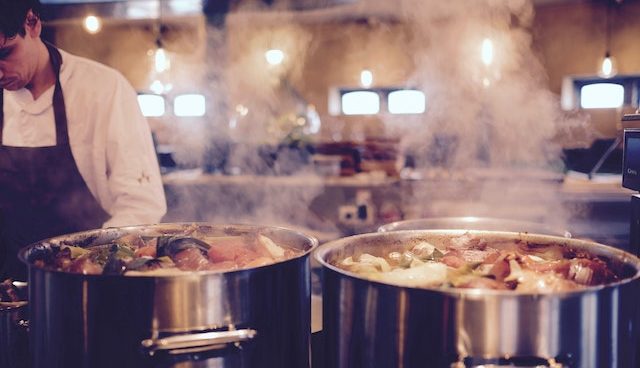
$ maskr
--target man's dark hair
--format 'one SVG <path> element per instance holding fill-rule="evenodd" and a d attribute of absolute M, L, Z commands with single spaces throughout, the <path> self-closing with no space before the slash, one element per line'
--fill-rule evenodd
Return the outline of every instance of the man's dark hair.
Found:
<path fill-rule="evenodd" d="M 40 13 L 41 5 L 39 0 L 0 0 L 0 32 L 1 38 L 8 39 L 14 38 L 17 35 L 25 36 L 25 30 L 24 26 L 27 14 L 31 9 L 35 16 L 40 17 Z"/>

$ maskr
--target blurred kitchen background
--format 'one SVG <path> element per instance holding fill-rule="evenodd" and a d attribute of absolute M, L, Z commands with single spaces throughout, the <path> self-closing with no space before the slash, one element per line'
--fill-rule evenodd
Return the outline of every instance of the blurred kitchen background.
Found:
<path fill-rule="evenodd" d="M 325 240 L 374 230 L 381 224 L 404 219 L 458 216 L 479 216 L 538 222 L 570 231 L 573 235 L 624 248 L 628 247 L 630 191 L 621 187 L 622 146 L 620 142 L 622 115 L 638 109 L 640 82 L 640 1 L 628 0 L 145 0 L 118 1 L 44 0 L 45 37 L 69 52 L 105 63 L 121 71 L 139 92 L 138 101 L 151 126 L 167 192 L 169 210 L 164 221 L 205 221 L 273 224 L 297 228 Z"/>

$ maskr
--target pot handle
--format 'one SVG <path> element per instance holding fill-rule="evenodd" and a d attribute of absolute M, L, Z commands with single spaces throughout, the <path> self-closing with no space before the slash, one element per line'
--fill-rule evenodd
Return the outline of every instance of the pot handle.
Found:
<path fill-rule="evenodd" d="M 190 334 L 178 335 L 155 339 L 147 339 L 142 341 L 141 345 L 151 356 L 160 351 L 165 351 L 171 354 L 177 354 L 197 352 L 219 349 L 228 344 L 239 343 L 252 339 L 257 335 L 257 331 L 252 329 L 239 329 L 241 330 L 218 331 Z"/>

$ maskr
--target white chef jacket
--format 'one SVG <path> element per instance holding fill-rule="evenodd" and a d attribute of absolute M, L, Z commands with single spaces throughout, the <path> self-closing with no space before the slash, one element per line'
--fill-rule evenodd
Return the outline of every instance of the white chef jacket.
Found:
<path fill-rule="evenodd" d="M 135 225 L 157 223 L 166 212 L 166 202 L 157 160 L 148 124 L 139 107 L 136 93 L 126 79 L 117 71 L 104 65 L 60 50 L 63 62 L 60 73 L 60 80 L 65 102 L 71 151 L 80 173 L 94 197 L 111 217 L 102 227 Z M 23 88 L 17 91 L 4 91 L 4 125 L 1 143 L 7 146 L 34 147 L 51 146 L 56 144 L 55 122 L 52 101 L 55 86 L 52 86 L 35 101 L 29 90 Z"/>

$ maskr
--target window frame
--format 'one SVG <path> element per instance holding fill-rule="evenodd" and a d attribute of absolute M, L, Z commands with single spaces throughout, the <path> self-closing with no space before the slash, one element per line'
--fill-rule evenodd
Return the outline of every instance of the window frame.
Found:
<path fill-rule="evenodd" d="M 382 115 L 401 116 L 416 116 L 425 114 L 428 109 L 428 105 L 426 99 L 426 94 L 422 89 L 409 86 L 405 87 L 376 87 L 372 88 L 356 87 L 340 87 L 336 89 L 337 101 L 338 104 L 337 115 L 344 116 L 378 116 Z M 352 92 L 373 92 L 378 94 L 380 103 L 379 106 L 379 111 L 377 114 L 363 115 L 359 115 L 345 114 L 342 105 L 342 96 Z M 389 110 L 389 95 L 393 92 L 405 90 L 419 91 L 424 94 L 425 100 L 425 110 L 421 113 L 391 113 Z"/>
<path fill-rule="evenodd" d="M 157 94 L 150 92 L 138 92 L 136 97 L 136 101 L 139 107 L 140 111 L 145 118 L 162 118 L 166 117 L 169 113 L 169 102 L 166 97 L 167 96 Z M 147 97 L 145 96 L 157 97 L 163 101 L 163 113 L 159 115 L 144 115 L 143 107 L 140 102 L 140 97 Z"/>
<path fill-rule="evenodd" d="M 355 90 L 350 90 L 348 91 L 340 90 L 340 95 L 339 99 L 340 107 L 340 114 L 344 116 L 375 116 L 380 114 L 383 110 L 383 104 L 384 102 L 381 95 L 375 91 L 368 89 L 357 89 Z M 372 93 L 378 96 L 378 110 L 376 113 L 364 114 L 359 114 L 345 113 L 343 102 L 343 97 L 351 93 L 355 93 L 360 92 Z"/>
<path fill-rule="evenodd" d="M 574 105 L 577 109 L 584 110 L 590 110 L 590 108 L 583 108 L 581 99 L 582 99 L 581 93 L 584 86 L 601 83 L 620 84 L 624 89 L 624 93 L 622 106 L 618 107 L 604 108 L 600 109 L 617 109 L 627 107 L 638 107 L 639 105 L 640 75 L 622 75 L 609 78 L 605 78 L 593 76 L 585 77 L 577 77 L 573 78 L 574 97 Z"/>
<path fill-rule="evenodd" d="M 192 92 L 188 92 L 184 93 L 176 93 L 172 98 L 172 108 L 173 116 L 181 118 L 201 118 L 207 116 L 207 100 L 206 96 L 202 93 Z M 202 98 L 202 106 L 203 110 L 201 115 L 183 114 L 181 113 L 180 106 L 177 109 L 177 103 L 180 99 L 190 97 L 194 97 L 194 96 Z"/>

